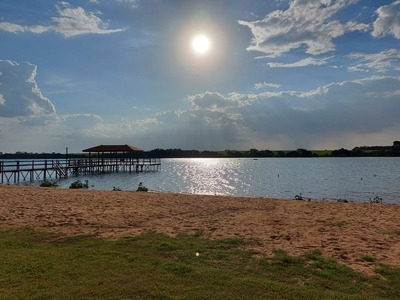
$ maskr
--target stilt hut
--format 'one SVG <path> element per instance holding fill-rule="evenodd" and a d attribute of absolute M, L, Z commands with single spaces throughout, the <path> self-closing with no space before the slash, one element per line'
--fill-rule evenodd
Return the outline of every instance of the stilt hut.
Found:
<path fill-rule="evenodd" d="M 139 152 L 143 152 L 143 150 L 139 148 L 128 145 L 100 145 L 98 146 L 82 150 L 82 152 L 89 152 L 89 163 L 97 169 L 102 169 L 101 172 L 116 171 L 129 169 L 129 171 L 132 171 L 132 167 L 139 171 L 143 168 L 138 156 Z M 92 157 L 92 153 L 97 153 L 96 159 Z"/>
<path fill-rule="evenodd" d="M 82 150 L 82 152 L 88 152 L 89 154 L 89 160 L 91 157 L 91 153 L 97 153 L 97 157 L 100 158 L 100 157 L 105 158 L 105 157 L 110 158 L 116 158 L 121 157 L 121 153 L 122 155 L 122 159 L 127 158 L 137 158 L 138 156 L 138 152 L 143 152 L 143 150 L 142 149 L 125 144 L 126 145 L 101 145 L 86 149 Z M 100 155 L 101 152 L 101 157 Z"/>

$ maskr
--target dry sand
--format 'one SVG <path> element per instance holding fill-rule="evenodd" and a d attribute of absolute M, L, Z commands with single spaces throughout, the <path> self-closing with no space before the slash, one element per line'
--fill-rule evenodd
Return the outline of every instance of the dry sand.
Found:
<path fill-rule="evenodd" d="M 322 250 L 324 256 L 336 258 L 339 262 L 365 273 L 372 274 L 374 264 L 362 261 L 359 255 L 367 254 L 375 258 L 376 262 L 400 267 L 400 205 L 359 203 L 343 203 L 320 201 L 302 201 L 262 198 L 191 195 L 169 193 L 79 190 L 0 185 L 0 227 L 21 227 L 28 226 L 56 231 L 66 235 L 87 235 L 109 239 L 134 236 L 144 232 L 153 231 L 165 233 L 173 237 L 180 233 L 192 233 L 202 231 L 205 237 L 216 238 L 230 237 L 257 238 L 259 243 L 250 247 L 259 251 L 262 256 L 272 256 L 272 249 L 282 249 L 293 255 L 299 255 L 308 250 L 317 248 Z"/>

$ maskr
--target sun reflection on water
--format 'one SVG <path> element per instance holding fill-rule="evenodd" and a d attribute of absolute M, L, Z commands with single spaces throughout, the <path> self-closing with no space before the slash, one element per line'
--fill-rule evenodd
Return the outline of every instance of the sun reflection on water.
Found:
<path fill-rule="evenodd" d="M 235 194 L 237 184 L 239 180 L 237 172 L 232 172 L 232 166 L 238 163 L 239 161 L 213 158 L 207 159 L 202 158 L 200 159 L 186 159 L 181 161 L 176 171 L 182 181 L 182 185 L 187 187 L 187 192 L 195 194 L 218 195 Z"/>
<path fill-rule="evenodd" d="M 261 197 L 272 197 L 292 199 L 297 194 L 301 193 L 305 198 L 320 199 L 334 199 L 345 198 L 351 201 L 369 201 L 369 198 L 378 195 L 383 198 L 385 203 L 399 203 L 398 190 L 397 186 L 400 179 L 400 160 L 396 158 L 285 158 L 260 158 L 256 160 L 249 158 L 222 158 L 174 159 L 162 159 L 162 167 L 160 172 L 122 172 L 81 176 L 81 180 L 88 179 L 91 186 L 96 189 L 112 190 L 113 186 L 118 187 L 125 191 L 132 191 L 137 189 L 139 181 L 152 191 L 214 195 L 231 195 Z M 60 187 L 68 188 L 71 182 L 76 181 L 76 177 L 71 177 L 58 183 Z"/>

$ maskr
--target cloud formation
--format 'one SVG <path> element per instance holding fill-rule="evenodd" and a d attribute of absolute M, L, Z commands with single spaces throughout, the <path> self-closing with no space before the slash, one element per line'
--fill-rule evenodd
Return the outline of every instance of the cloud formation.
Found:
<path fill-rule="evenodd" d="M 301 67 L 305 67 L 310 65 L 319 66 L 324 65 L 328 62 L 325 61 L 329 59 L 330 58 L 318 59 L 317 59 L 309 57 L 309 58 L 304 59 L 294 63 L 267 63 L 268 66 L 272 68 L 288 68 Z"/>
<path fill-rule="evenodd" d="M 388 49 L 390 50 L 385 50 L 379 53 L 374 54 L 358 53 L 352 53 L 347 56 L 352 59 L 359 61 L 354 65 L 348 67 L 348 70 L 352 72 L 357 71 L 361 71 L 365 72 L 374 71 L 384 73 L 390 69 L 394 65 L 399 67 L 400 51 L 396 49 Z"/>
<path fill-rule="evenodd" d="M 372 76 L 357 80 L 350 80 L 328 84 L 306 92 L 294 91 L 285 91 L 273 93 L 264 92 L 247 94 L 230 93 L 226 96 L 212 91 L 186 97 L 192 105 L 192 109 L 159 113 L 147 127 L 145 133 L 137 132 L 135 137 L 156 136 L 157 142 L 176 147 L 215 150 L 225 148 L 250 149 L 253 145 L 266 149 L 273 147 L 287 148 L 294 147 L 312 147 L 334 148 L 344 143 L 354 146 L 354 138 L 368 137 L 392 139 L 396 137 L 394 128 L 400 128 L 400 121 L 396 113 L 400 110 L 399 89 L 393 88 L 400 84 L 400 77 L 384 76 Z"/>
<path fill-rule="evenodd" d="M 279 88 L 282 85 L 278 84 L 263 82 L 264 83 L 259 82 L 260 83 L 256 83 L 254 86 L 255 89 L 263 89 L 267 87 Z"/>
<path fill-rule="evenodd" d="M 55 107 L 48 98 L 44 97 L 39 89 L 35 80 L 37 70 L 37 66 L 27 62 L 18 63 L 8 60 L 0 60 L 0 116 L 9 118 L 18 117 L 25 121 L 29 119 L 32 121 L 38 120 L 37 118 L 53 119 L 56 115 Z"/>
<path fill-rule="evenodd" d="M 62 35 L 67 38 L 70 37 L 83 34 L 108 34 L 122 31 L 125 29 L 108 29 L 108 23 L 102 20 L 97 16 L 101 12 L 86 12 L 82 7 L 74 7 L 66 2 L 61 2 L 56 6 L 56 10 L 59 16 L 53 17 L 51 18 L 52 24 L 47 26 L 37 25 L 28 26 L 5 22 L 0 22 L 0 30 L 12 33 L 25 32 L 29 32 L 39 34 L 49 31 L 54 31 Z"/>
<path fill-rule="evenodd" d="M 305 46 L 307 50 L 304 52 L 314 55 L 318 55 L 334 50 L 335 46 L 332 40 L 349 32 L 358 31 L 366 31 L 371 27 L 367 24 L 358 23 L 355 21 L 350 21 L 343 23 L 335 19 L 335 15 L 341 10 L 352 4 L 358 2 L 358 0 L 338 0 L 334 1 L 328 0 L 321 1 L 299 0 L 292 0 L 287 10 L 276 10 L 266 15 L 263 20 L 258 20 L 253 22 L 239 21 L 239 24 L 246 26 L 250 29 L 253 35 L 252 44 L 246 49 L 249 51 L 257 51 L 265 53 L 270 57 L 276 57 L 286 52 Z"/>
<path fill-rule="evenodd" d="M 378 16 L 376 20 L 373 24 L 373 28 L 372 35 L 375 37 L 381 37 L 387 35 L 392 35 L 398 39 L 400 39 L 400 0 L 398 0 L 389 5 L 382 6 L 375 12 Z"/>
<path fill-rule="evenodd" d="M 20 136 L 32 133 L 40 122 L 47 127 L 44 131 L 54 141 L 60 140 L 79 151 L 86 146 L 104 143 L 124 143 L 133 140 L 144 148 L 150 150 L 158 147 L 171 148 L 219 150 L 224 149 L 249 149 L 253 147 L 264 149 L 287 149 L 293 147 L 318 148 L 334 148 L 348 144 L 354 145 L 354 138 L 367 137 L 394 138 L 400 125 L 398 114 L 400 110 L 400 90 L 394 87 L 400 86 L 400 77 L 388 76 L 374 76 L 323 85 L 308 91 L 291 90 L 274 92 L 263 91 L 267 87 L 279 88 L 279 84 L 263 83 L 254 84 L 262 91 L 247 94 L 232 92 L 225 95 L 217 92 L 207 92 L 187 96 L 186 101 L 192 106 L 188 109 L 173 110 L 157 113 L 153 117 L 133 120 L 124 117 L 119 123 L 106 122 L 99 116 L 92 114 L 78 114 L 57 116 L 54 107 L 49 99 L 42 96 L 35 82 L 36 66 L 28 63 L 17 63 L 9 61 L 1 61 L 0 90 L 5 102 L 0 105 L 0 123 L 3 133 L 9 140 L 13 138 L 8 132 L 17 128 Z M 9 101 L 10 94 L 4 93 L 4 85 L 16 87 L 8 90 L 20 91 L 12 96 L 13 101 Z M 14 135 L 16 145 L 20 143 Z"/>

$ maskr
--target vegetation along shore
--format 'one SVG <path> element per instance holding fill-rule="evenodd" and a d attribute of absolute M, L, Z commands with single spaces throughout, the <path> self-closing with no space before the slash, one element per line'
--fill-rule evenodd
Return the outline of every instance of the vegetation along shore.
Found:
<path fill-rule="evenodd" d="M 161 149 L 159 148 L 148 151 L 141 152 L 137 157 L 180 158 L 217 158 L 230 157 L 234 158 L 241 157 L 389 157 L 395 157 L 400 156 L 400 141 L 394 141 L 392 146 L 365 146 L 355 147 L 350 150 L 344 148 L 333 150 L 309 150 L 300 148 L 295 150 L 265 150 L 251 149 L 247 151 L 230 150 L 218 151 L 210 151 L 206 150 L 202 151 L 196 150 L 168 149 Z M 46 158 L 61 159 L 66 158 L 66 154 L 51 152 L 53 153 L 36 153 L 19 151 L 15 153 L 4 153 L 0 152 L 0 159 L 42 159 Z M 70 158 L 83 158 L 87 157 L 87 153 L 72 153 L 67 155 Z M 95 152 L 92 156 L 96 156 Z"/>

